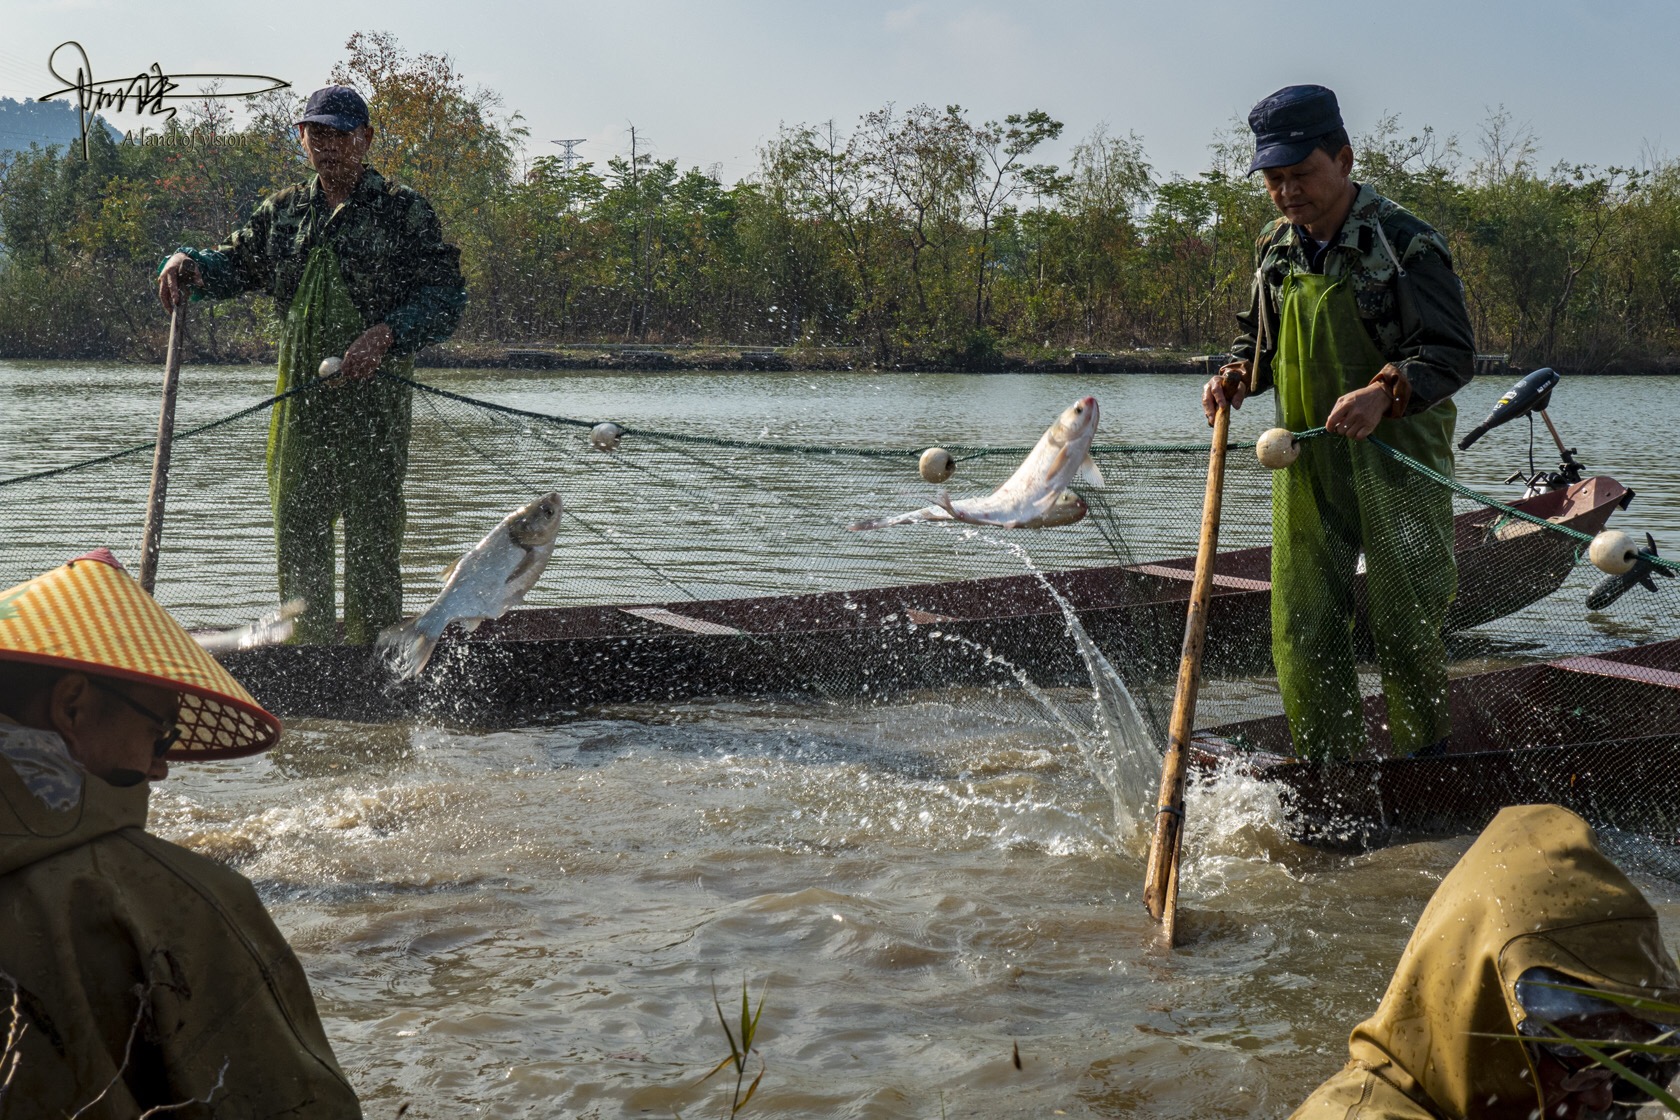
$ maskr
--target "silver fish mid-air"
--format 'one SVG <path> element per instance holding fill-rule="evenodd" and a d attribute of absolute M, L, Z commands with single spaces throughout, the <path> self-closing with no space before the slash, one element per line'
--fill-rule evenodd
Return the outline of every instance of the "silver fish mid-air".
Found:
<path fill-rule="evenodd" d="M 194 631 L 192 635 L 196 643 L 203 649 L 213 654 L 260 648 L 285 642 L 290 638 L 295 628 L 295 621 L 305 608 L 304 599 L 292 599 L 276 610 L 240 627 L 214 631 Z"/>
<path fill-rule="evenodd" d="M 1070 490 L 1062 492 L 1048 512 L 1011 528 L 1038 529 L 1060 527 L 1074 524 L 1084 519 L 1089 512 L 1089 505 L 1077 494 Z M 921 509 L 887 518 L 875 519 L 850 526 L 853 530 L 877 529 L 895 525 L 925 522 L 940 522 L 964 520 L 953 515 L 944 505 L 932 505 Z"/>
<path fill-rule="evenodd" d="M 506 610 L 522 601 L 541 575 L 553 551 L 561 523 L 562 503 L 558 493 L 551 493 L 510 514 L 449 569 L 441 594 L 417 617 L 387 629 L 379 636 L 377 648 L 398 679 L 413 679 L 423 670 L 442 634 L 451 622 L 459 622 L 468 633 L 484 621 L 499 618 Z"/>
<path fill-rule="evenodd" d="M 954 521 L 1003 528 L 1041 528 L 1072 524 L 1082 519 L 1088 511 L 1087 503 L 1066 489 L 1076 476 L 1095 487 L 1103 486 L 1103 478 L 1089 450 L 1098 424 L 1099 412 L 1096 398 L 1088 396 L 1069 406 L 1045 432 L 1028 456 L 1004 484 L 988 496 L 955 500 L 941 494 L 938 504 L 904 514 L 861 521 L 848 528 L 859 531 L 919 522 Z"/>

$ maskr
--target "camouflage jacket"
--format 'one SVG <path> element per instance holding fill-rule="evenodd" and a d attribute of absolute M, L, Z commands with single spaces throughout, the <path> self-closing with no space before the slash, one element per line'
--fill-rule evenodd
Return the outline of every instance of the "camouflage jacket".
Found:
<path fill-rule="evenodd" d="M 1377 349 L 1403 373 L 1411 389 L 1405 413 L 1417 413 L 1447 398 L 1472 380 L 1475 346 L 1462 290 L 1444 239 L 1426 223 L 1366 185 L 1360 185 L 1351 212 L 1319 264 L 1325 276 L 1348 276 L 1361 318 Z M 1270 357 L 1274 353 L 1283 280 L 1290 270 L 1311 272 L 1309 250 L 1296 227 L 1281 217 L 1266 226 L 1257 242 L 1258 275 L 1265 283 L 1253 285 L 1248 311 L 1236 316 L 1243 329 L 1231 350 L 1236 359 L 1253 359 L 1255 351 L 1255 329 L 1263 310 L 1266 346 L 1256 367 L 1255 392 L 1271 387 Z"/>
<path fill-rule="evenodd" d="M 334 251 L 350 296 L 368 326 L 384 322 L 393 330 L 392 355 L 407 355 L 453 334 L 467 299 L 457 248 L 444 242 L 440 224 L 428 203 L 414 190 L 390 183 L 369 167 L 346 202 L 330 213 L 317 177 L 275 193 L 260 203 L 245 226 L 212 250 L 181 249 L 198 263 L 204 280 L 203 295 L 220 299 L 255 290 L 273 295 L 283 318 L 292 302 L 312 248 L 324 244 Z"/>

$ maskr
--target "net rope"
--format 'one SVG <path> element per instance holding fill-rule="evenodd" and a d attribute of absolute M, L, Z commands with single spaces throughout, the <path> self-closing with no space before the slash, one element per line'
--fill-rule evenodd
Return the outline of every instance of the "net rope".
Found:
<path fill-rule="evenodd" d="M 1368 441 L 1383 454 L 1437 484 L 1511 518 L 1529 523 L 1585 544 L 1591 544 L 1594 535 L 1565 525 L 1561 525 L 1502 502 L 1437 471 L 1372 436 Z M 1672 571 L 1680 571 L 1680 563 L 1640 550 L 1637 555 L 1655 567 Z M 1295 441 L 1300 442 L 1330 435 L 1326 427 L 1317 427 L 1291 433 Z"/>
<path fill-rule="evenodd" d="M 649 427 L 618 420 L 621 441 L 610 453 L 591 446 L 592 420 L 402 379 L 414 391 L 403 562 L 406 613 L 418 613 L 441 589 L 443 571 L 512 509 L 555 489 L 566 509 L 560 544 L 526 608 L 586 608 L 604 657 L 634 659 L 647 634 L 685 642 L 693 633 L 624 610 L 666 614 L 735 635 L 742 649 L 818 698 L 880 700 L 897 680 L 957 688 L 1008 683 L 1090 692 L 1089 668 L 1039 574 L 1069 603 L 1134 699 L 1156 744 L 1164 742 L 1200 520 L 1208 445 L 1100 443 L 1091 449 L 1108 485 L 1073 484 L 1091 510 L 1077 525 L 1032 531 L 930 523 L 851 533 L 852 522 L 930 506 L 942 489 L 955 498 L 989 493 L 1011 474 L 1030 447 L 948 445 L 958 469 L 941 487 L 917 475 L 921 449 L 855 436 L 798 442 L 740 433 L 716 417 Z M 1522 509 L 1371 440 L 1402 479 L 1371 514 L 1399 525 L 1397 564 L 1426 554 L 1430 513 L 1445 504 L 1455 517 L 1456 590 L 1442 627 L 1449 676 L 1482 682 L 1452 701 L 1454 736 L 1463 742 L 1546 747 L 1547 769 L 1497 778 L 1517 794 L 1581 800 L 1602 822 L 1680 837 L 1680 813 L 1659 796 L 1680 774 L 1680 649 L 1680 581 L 1660 578 L 1592 611 L 1585 600 L 1606 579 L 1584 557 L 1602 522 L 1634 533 L 1639 506 L 1622 514 L 1612 500 Z M 335 391 L 320 380 L 176 431 L 156 596 L 190 627 L 237 626 L 275 607 L 275 559 L 264 463 L 270 409 L 297 394 Z M 1292 753 L 1271 654 L 1272 475 L 1249 454 L 1230 455 L 1198 727 L 1237 752 Z M 154 441 L 136 441 L 95 456 L 70 439 L 0 453 L 0 589 L 101 544 L 137 561 Z M 1364 555 L 1356 587 L 1329 606 L 1345 613 L 1370 740 L 1354 761 L 1387 753 L 1382 666 L 1371 641 Z M 1429 790 L 1389 790 L 1387 770 L 1341 779 L 1341 792 L 1381 789 L 1382 805 L 1358 807 L 1363 816 L 1407 821 L 1406 805 L 1431 805 Z M 822 623 L 806 630 L 753 610 L 789 596 L 814 597 Z M 1579 746 L 1637 739 L 1643 744 L 1627 763 L 1599 764 Z M 1652 573 L 1666 578 L 1680 563 L 1646 555 Z M 1297 433 L 1299 440 L 1334 439 L 1319 429 Z M 938 659 L 943 676 L 920 671 Z"/>

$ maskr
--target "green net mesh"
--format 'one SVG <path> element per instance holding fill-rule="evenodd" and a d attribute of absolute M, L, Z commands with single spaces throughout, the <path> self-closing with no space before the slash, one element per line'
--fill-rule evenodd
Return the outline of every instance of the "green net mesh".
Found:
<path fill-rule="evenodd" d="M 721 439 L 699 419 L 692 430 L 627 430 L 611 453 L 591 446 L 591 419 L 541 414 L 415 384 L 403 562 L 406 611 L 418 612 L 440 591 L 444 569 L 508 512 L 552 488 L 567 504 L 559 549 L 523 608 L 469 636 L 451 632 L 423 680 L 404 686 L 380 679 L 364 650 L 281 647 L 230 654 L 235 671 L 282 714 L 390 718 L 420 711 L 490 723 L 558 718 L 604 704 L 689 702 L 713 696 L 800 695 L 831 703 L 889 704 L 920 689 L 984 689 L 994 719 L 1051 710 L 1078 734 L 1137 739 L 1102 765 L 1131 770 L 1126 797 L 1142 813 L 1149 749 L 1164 742 L 1200 523 L 1207 447 L 1098 445 L 1093 452 L 1108 485 L 1074 484 L 1092 512 L 1075 525 L 1032 531 L 931 523 L 851 533 L 852 522 L 929 505 L 939 489 L 918 477 L 919 448 Z M 1331 765 L 1296 766 L 1271 654 L 1271 476 L 1245 447 L 1231 451 L 1197 726 L 1201 765 L 1242 766 L 1283 782 L 1302 832 L 1331 841 L 1475 826 L 1502 803 L 1563 800 L 1603 824 L 1680 837 L 1663 789 L 1680 766 L 1680 582 L 1657 573 L 1599 611 L 1585 601 L 1605 575 L 1585 561 L 1587 542 L 1617 510 L 1622 490 L 1603 478 L 1536 499 L 1526 514 L 1403 461 L 1407 484 L 1384 494 L 1378 516 L 1400 524 L 1450 507 L 1457 589 L 1439 631 L 1450 678 L 1444 755 L 1395 760 L 1370 626 L 1348 620 L 1364 734 Z M 235 626 L 275 607 L 275 560 L 263 462 L 268 402 L 176 433 L 156 597 L 190 628 Z M 137 561 L 152 458 L 149 443 L 90 459 L 71 445 L 32 449 L 28 464 L 0 452 L 0 588 L 22 581 L 97 543 Z M 1028 447 L 954 447 L 953 497 L 987 493 L 1010 476 Z M 1352 613 L 1370 616 L 1364 555 L 1353 555 Z M 1430 564 L 1427 547 L 1403 534 L 1386 564 Z M 1335 651 L 1299 649 L 1306 661 Z"/>

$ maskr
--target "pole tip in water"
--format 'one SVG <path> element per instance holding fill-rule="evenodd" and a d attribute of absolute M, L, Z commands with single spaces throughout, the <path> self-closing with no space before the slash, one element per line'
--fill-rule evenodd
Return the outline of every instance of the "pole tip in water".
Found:
<path fill-rule="evenodd" d="M 1617 530 L 1604 530 L 1596 535 L 1589 546 L 1589 558 L 1594 565 L 1605 572 L 1614 575 L 1624 574 L 1633 569 L 1639 555 L 1637 545 L 1627 533 Z"/>
<path fill-rule="evenodd" d="M 921 477 L 927 482 L 936 484 L 946 481 L 953 475 L 955 468 L 955 460 L 948 450 L 938 447 L 932 447 L 925 450 L 920 457 L 918 468 Z"/>
<path fill-rule="evenodd" d="M 1300 445 L 1291 430 L 1280 427 L 1266 430 L 1256 442 L 1256 456 L 1261 464 L 1270 470 L 1279 470 L 1288 467 L 1296 461 L 1300 452 Z"/>

